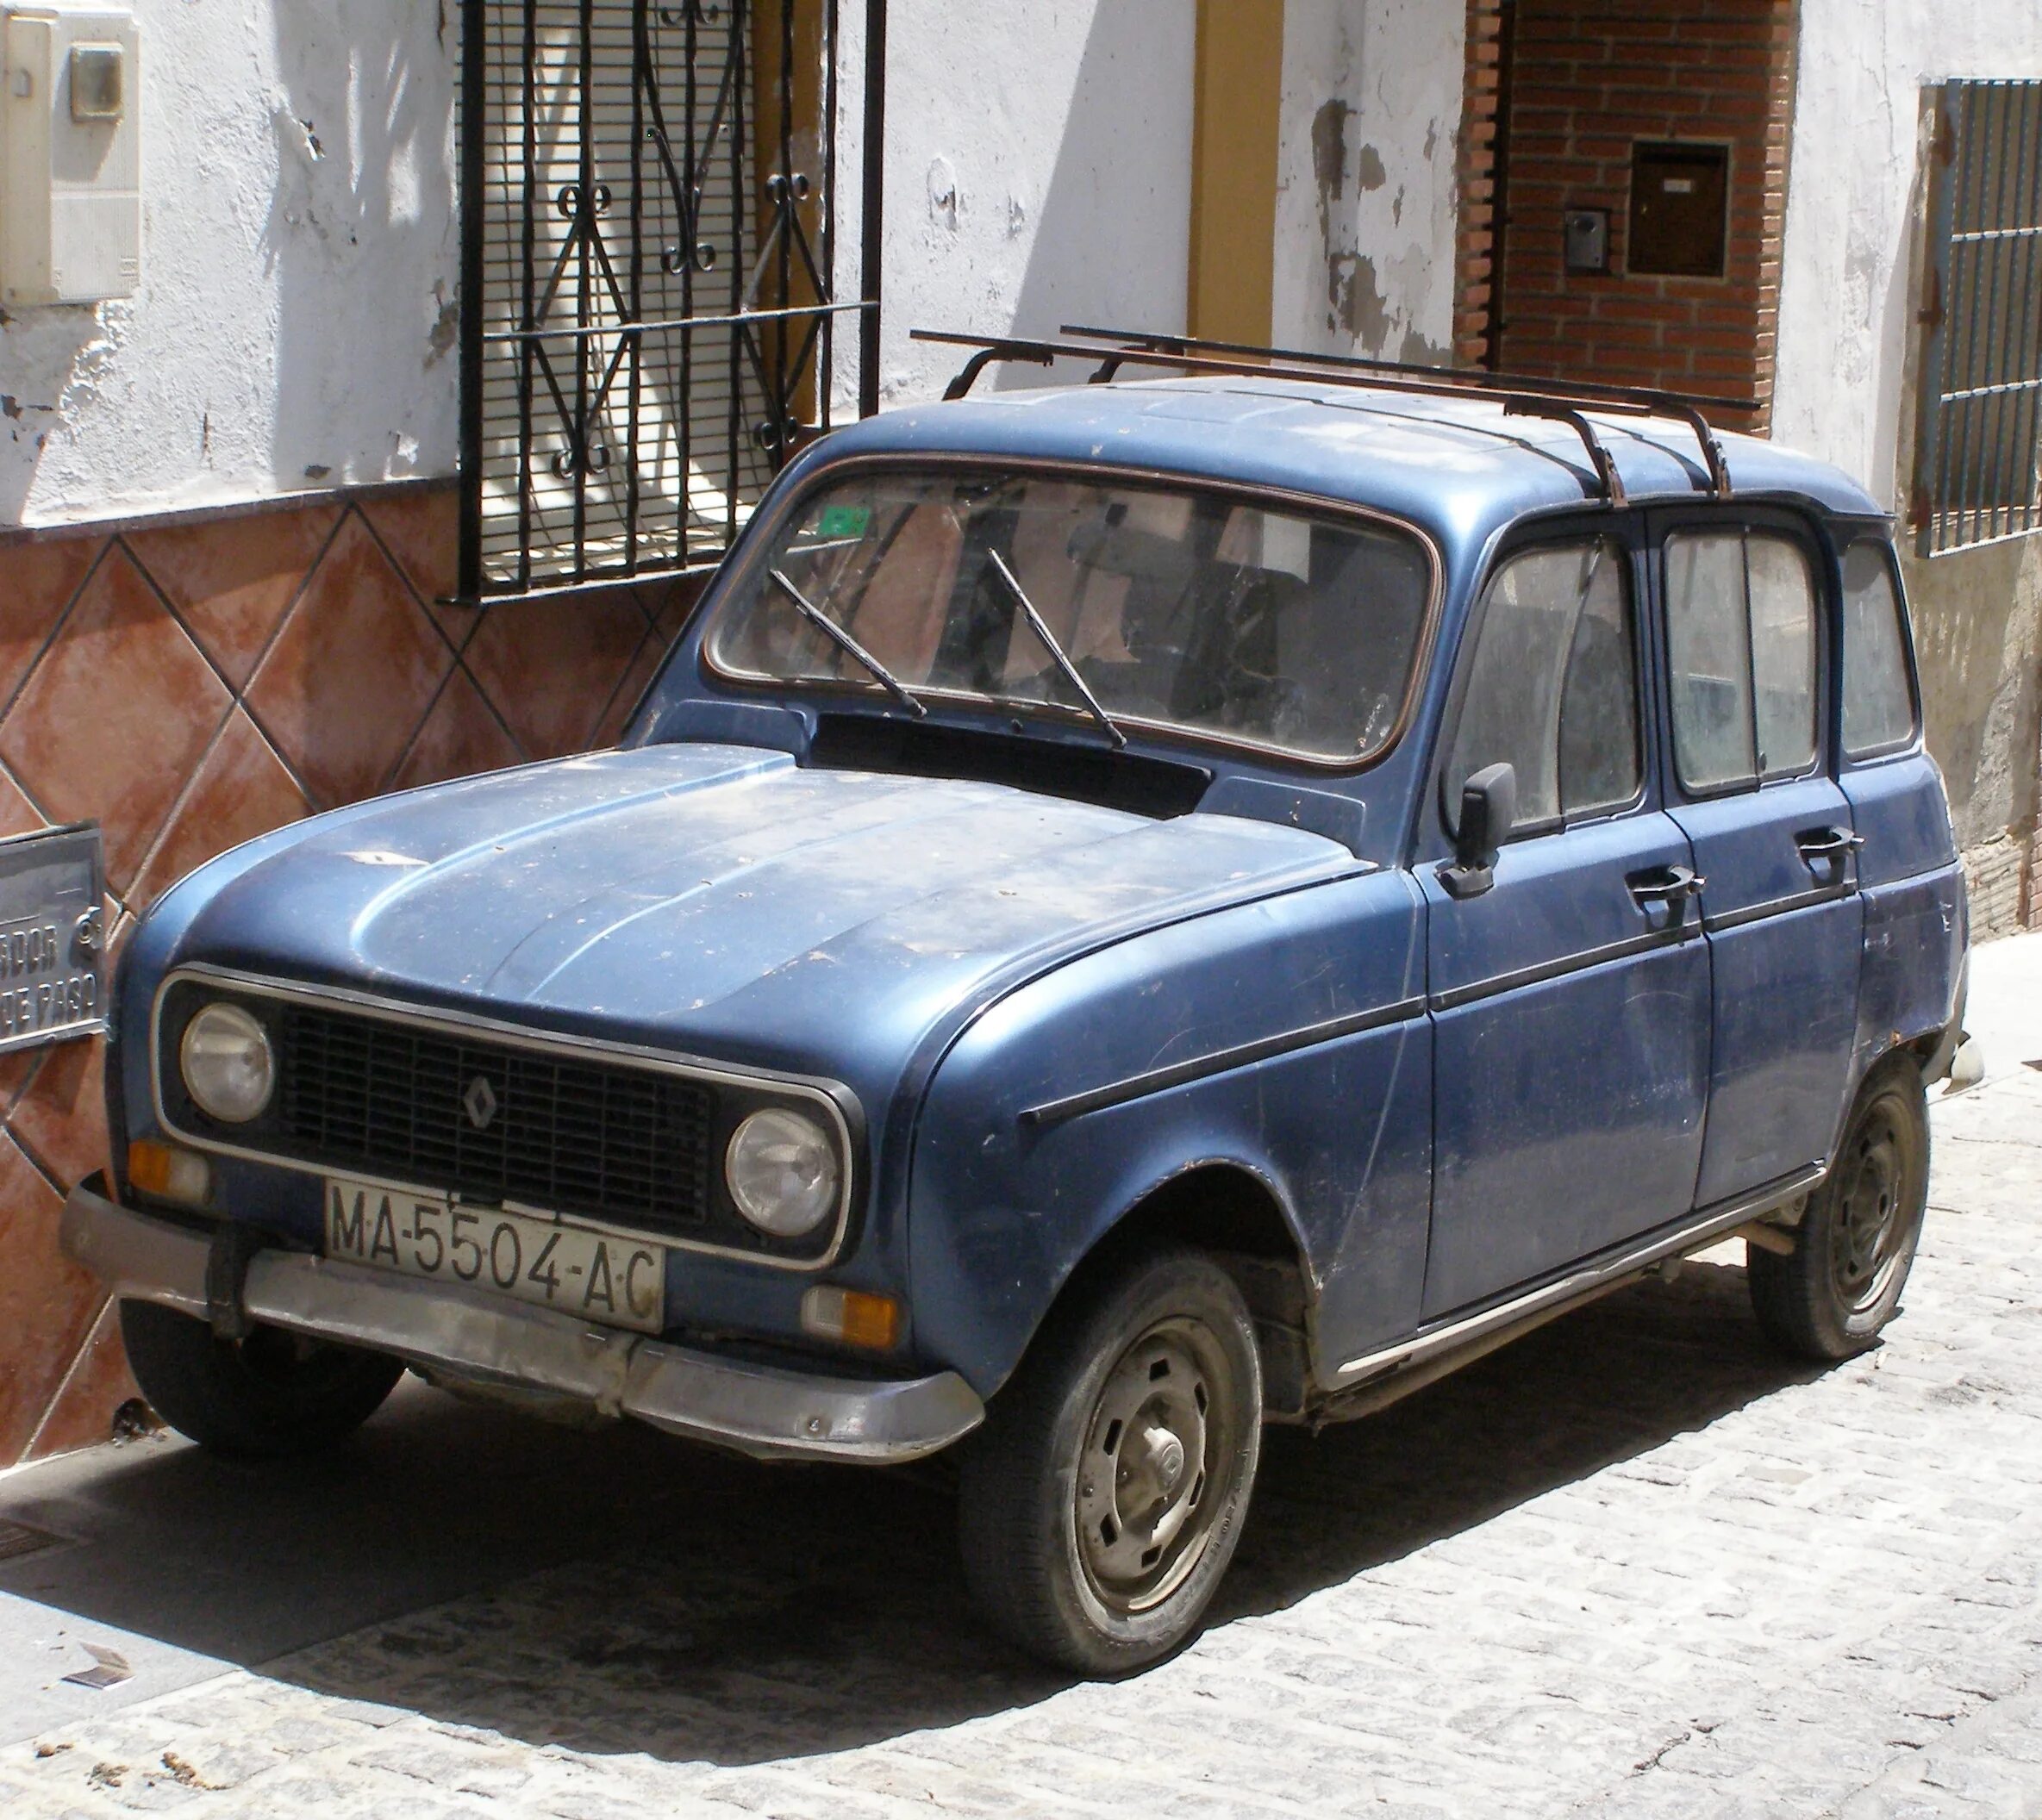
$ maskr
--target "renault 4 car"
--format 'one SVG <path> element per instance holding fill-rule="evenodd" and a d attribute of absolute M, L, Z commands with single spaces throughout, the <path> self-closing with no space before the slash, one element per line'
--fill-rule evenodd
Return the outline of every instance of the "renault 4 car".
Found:
<path fill-rule="evenodd" d="M 439 1384 L 626 1418 L 763 1458 L 894 1464 L 953 1450 L 965 1574 L 990 1618 L 1028 1651 L 1090 1674 L 1140 1667 L 1192 1634 L 1240 1536 L 1265 1425 L 1359 1416 L 1611 1287 L 1741 1234 L 1758 1326 L 1792 1353 L 1832 1361 L 1869 1345 L 1897 1310 L 1926 1206 L 1926 1088 L 1947 1072 L 1962 1012 L 1966 907 L 1940 776 L 1925 752 L 1904 594 L 1886 513 L 1833 468 L 1711 425 L 1694 399 L 1388 371 L 1082 335 L 979 347 L 948 402 L 885 413 L 807 448 L 759 505 L 617 749 L 410 792 L 311 819 L 211 861 L 156 903 L 122 957 L 109 1082 L 116 1168 L 70 1198 L 66 1243 L 113 1287 L 138 1381 L 172 1425 L 223 1454 L 271 1456 L 332 1443 L 372 1415 L 407 1367 Z M 984 366 L 1081 351 L 1099 383 L 964 396 Z"/>

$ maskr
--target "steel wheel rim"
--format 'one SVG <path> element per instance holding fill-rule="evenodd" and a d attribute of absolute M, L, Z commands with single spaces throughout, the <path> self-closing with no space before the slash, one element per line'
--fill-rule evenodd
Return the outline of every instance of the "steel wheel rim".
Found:
<path fill-rule="evenodd" d="M 1194 1570 L 1210 1541 L 1217 1511 L 1225 1501 L 1228 1420 L 1226 1357 L 1211 1332 L 1197 1321 L 1180 1318 L 1158 1322 L 1123 1351 L 1106 1377 L 1087 1423 L 1075 1483 L 1074 1515 L 1079 1556 L 1092 1592 L 1108 1609 L 1127 1616 L 1151 1610 L 1174 1592 Z"/>
<path fill-rule="evenodd" d="M 1912 1140 L 1894 1109 L 1883 1100 L 1875 1102 L 1852 1130 L 1839 1164 L 1831 1224 L 1831 1277 L 1839 1302 L 1853 1316 L 1875 1306 L 1886 1293 L 1899 1266 L 1908 1222 L 1906 1215 L 1914 1163 Z"/>

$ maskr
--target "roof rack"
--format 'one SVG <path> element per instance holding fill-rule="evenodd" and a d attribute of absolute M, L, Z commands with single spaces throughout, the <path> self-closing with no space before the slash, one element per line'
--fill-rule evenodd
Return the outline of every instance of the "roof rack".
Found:
<path fill-rule="evenodd" d="M 1564 424 L 1582 440 L 1605 501 L 1614 508 L 1627 502 L 1615 464 L 1584 412 L 1589 408 L 1620 416 L 1673 415 L 1684 421 L 1695 435 L 1707 470 L 1710 496 L 1727 499 L 1732 486 L 1722 449 L 1702 414 L 1705 408 L 1745 411 L 1758 408 L 1747 401 L 1489 373 L 1226 342 L 1183 335 L 1065 327 L 1060 339 L 981 336 L 917 329 L 912 339 L 975 350 L 944 392 L 949 401 L 966 396 L 989 364 L 1018 362 L 1049 366 L 1058 357 L 1096 361 L 1092 383 L 1109 383 L 1126 365 L 1247 377 L 1313 378 L 1344 386 L 1439 396 L 1475 396 L 1501 402 L 1507 414 L 1540 417 Z"/>

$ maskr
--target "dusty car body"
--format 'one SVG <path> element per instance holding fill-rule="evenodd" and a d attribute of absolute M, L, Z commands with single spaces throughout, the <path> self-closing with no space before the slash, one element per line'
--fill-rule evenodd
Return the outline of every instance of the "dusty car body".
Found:
<path fill-rule="evenodd" d="M 72 1196 L 66 1242 L 158 1331 L 129 1334 L 145 1386 L 180 1426 L 240 1452 L 299 1445 L 290 1374 L 371 1356 L 310 1428 L 337 1432 L 373 1408 L 401 1360 L 440 1381 L 598 1408 L 761 1455 L 904 1462 L 964 1443 L 968 1565 L 990 1610 L 1025 1645 L 1090 1670 L 1139 1665 L 1189 1633 L 1239 1530 L 1260 1421 L 1359 1414 L 1600 1289 L 1738 1231 L 1751 1235 L 1758 1313 L 1777 1338 L 1829 1357 L 1867 1343 L 1894 1307 L 1921 1212 L 1920 1086 L 1945 1069 L 1961 1013 L 1964 902 L 1940 780 L 1926 752 L 1886 516 L 1845 476 L 1783 449 L 1638 409 L 1575 420 L 1498 401 L 1250 371 L 1004 394 L 889 413 L 810 448 L 773 487 L 616 750 L 374 801 L 283 830 L 210 863 L 157 903 L 122 957 L 109 1089 L 117 1169 Z M 222 1388 L 231 1356 L 276 1391 Z M 1227 637 L 1203 661 L 1194 598 Z"/>

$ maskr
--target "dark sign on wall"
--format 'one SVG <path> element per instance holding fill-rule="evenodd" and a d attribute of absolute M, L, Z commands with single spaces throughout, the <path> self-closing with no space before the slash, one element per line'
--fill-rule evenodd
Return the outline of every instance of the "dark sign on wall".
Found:
<path fill-rule="evenodd" d="M 106 1028 L 104 881 L 101 834 L 97 824 L 83 824 L 0 840 L 0 1052 L 101 1034 Z"/>

